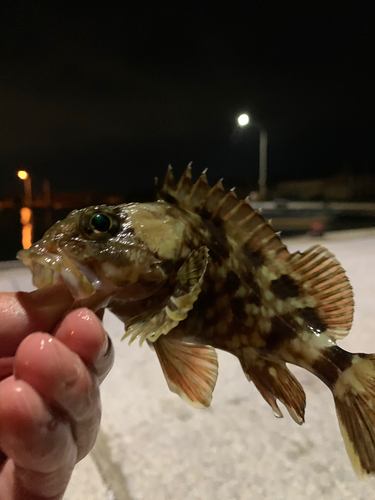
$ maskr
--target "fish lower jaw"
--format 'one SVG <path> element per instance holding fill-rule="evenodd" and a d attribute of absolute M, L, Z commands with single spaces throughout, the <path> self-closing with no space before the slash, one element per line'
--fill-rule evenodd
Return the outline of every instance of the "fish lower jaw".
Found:
<path fill-rule="evenodd" d="M 64 254 L 53 254 L 45 253 L 41 255 L 31 253 L 22 249 L 16 256 L 31 269 L 33 276 L 33 284 L 38 288 L 43 288 L 58 284 L 65 284 L 74 299 L 79 300 L 86 299 L 94 295 L 101 285 L 101 282 L 95 274 L 84 266 L 77 263 L 72 260 Z"/>

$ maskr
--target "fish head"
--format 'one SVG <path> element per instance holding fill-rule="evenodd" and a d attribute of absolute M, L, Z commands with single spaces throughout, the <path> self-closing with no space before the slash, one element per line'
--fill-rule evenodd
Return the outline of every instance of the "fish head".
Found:
<path fill-rule="evenodd" d="M 72 211 L 64 220 L 56 222 L 44 235 L 42 239 L 32 245 L 29 249 L 19 251 L 17 257 L 33 271 L 33 285 L 39 288 L 61 283 L 65 283 L 75 300 L 81 300 L 90 298 L 99 292 L 104 297 L 112 296 L 121 290 L 124 297 L 130 300 L 139 300 L 139 296 L 150 294 L 153 287 L 160 287 L 167 277 L 163 267 L 163 262 L 172 258 L 177 254 L 181 241 L 178 225 L 174 219 L 168 215 L 165 203 L 140 204 L 136 203 L 113 206 L 100 205 Z"/>

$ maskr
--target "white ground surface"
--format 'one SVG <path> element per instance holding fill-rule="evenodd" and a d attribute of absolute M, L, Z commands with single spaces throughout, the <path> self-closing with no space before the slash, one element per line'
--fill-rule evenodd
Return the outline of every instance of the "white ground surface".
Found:
<path fill-rule="evenodd" d="M 250 500 L 270 499 L 277 500 L 337 500 L 345 499 L 366 500 L 375 498 L 375 479 L 363 483 L 358 481 L 352 470 L 340 435 L 330 392 L 319 380 L 303 370 L 293 368 L 307 394 L 306 422 L 301 428 L 293 422 L 285 410 L 285 419 L 277 420 L 254 387 L 245 379 L 237 359 L 219 351 L 220 374 L 211 408 L 207 410 L 193 410 L 169 391 L 155 355 L 147 346 L 140 349 L 136 343 L 130 347 L 120 341 L 124 326 L 113 316 L 106 312 L 105 325 L 113 340 L 116 352 L 115 366 L 102 387 L 103 416 L 101 433 L 94 451 L 77 466 L 64 500 Z M 347 271 L 355 292 L 356 310 L 352 332 L 340 345 L 352 351 L 375 352 L 375 230 L 327 235 L 323 240 L 295 239 L 288 242 L 290 250 L 305 249 L 312 244 L 322 243 L 334 253 Z M 0 270 L 0 291 L 31 290 L 30 276 L 26 269 Z"/>

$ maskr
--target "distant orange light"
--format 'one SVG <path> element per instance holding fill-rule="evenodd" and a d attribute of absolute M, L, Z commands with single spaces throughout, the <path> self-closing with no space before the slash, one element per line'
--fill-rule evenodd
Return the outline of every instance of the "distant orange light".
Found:
<path fill-rule="evenodd" d="M 17 173 L 17 175 L 20 179 L 25 180 L 29 177 L 29 176 L 28 172 L 27 172 L 23 170 L 19 170 Z"/>
<path fill-rule="evenodd" d="M 26 207 L 22 207 L 20 211 L 20 216 L 21 224 L 25 225 L 26 224 L 30 223 L 32 212 L 30 208 Z"/>
<path fill-rule="evenodd" d="M 28 249 L 32 244 L 33 229 L 32 220 L 32 210 L 27 207 L 22 207 L 20 211 L 20 219 L 22 226 L 22 245 L 24 249 Z"/>
<path fill-rule="evenodd" d="M 22 243 L 23 249 L 28 249 L 32 244 L 32 225 L 30 224 L 25 224 L 22 228 Z"/>

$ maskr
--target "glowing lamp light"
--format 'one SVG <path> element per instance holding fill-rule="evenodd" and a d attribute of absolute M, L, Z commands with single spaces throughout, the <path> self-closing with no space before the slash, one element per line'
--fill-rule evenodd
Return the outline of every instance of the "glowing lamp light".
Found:
<path fill-rule="evenodd" d="M 240 126 L 245 126 L 249 123 L 250 119 L 248 114 L 242 114 L 238 117 L 237 121 Z"/>
<path fill-rule="evenodd" d="M 32 202 L 32 197 L 31 178 L 28 172 L 24 170 L 19 170 L 17 173 L 18 178 L 24 181 L 24 191 L 25 189 L 24 203 L 26 206 L 22 207 L 20 211 L 20 221 L 22 225 L 22 245 L 24 249 L 28 249 L 32 244 L 33 234 L 32 211 L 29 207 L 31 206 Z"/>
<path fill-rule="evenodd" d="M 31 218 L 32 212 L 29 207 L 22 207 L 20 211 L 20 217 L 22 226 L 23 225 L 29 224 L 31 222 Z"/>
<path fill-rule="evenodd" d="M 17 176 L 22 180 L 26 180 L 29 176 L 28 172 L 27 172 L 23 170 L 19 170 L 17 173 Z"/>
<path fill-rule="evenodd" d="M 32 219 L 32 212 L 30 208 L 26 207 L 22 207 L 20 211 L 20 218 L 22 226 L 22 245 L 24 249 L 28 249 L 32 245 L 32 241 L 33 227 L 31 217 Z"/>
<path fill-rule="evenodd" d="M 27 224 L 22 227 L 22 245 L 23 249 L 29 249 L 32 244 L 32 236 L 33 228 L 32 224 Z"/>

